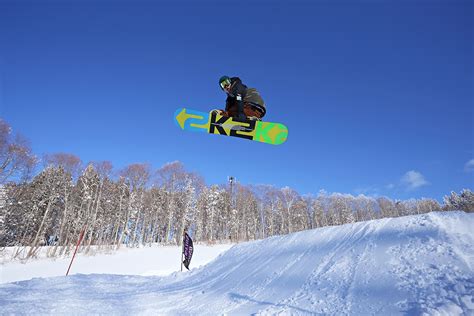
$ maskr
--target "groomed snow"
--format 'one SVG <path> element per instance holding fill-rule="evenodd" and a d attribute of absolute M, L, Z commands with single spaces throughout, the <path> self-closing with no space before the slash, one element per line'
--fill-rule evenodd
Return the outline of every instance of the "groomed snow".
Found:
<path fill-rule="evenodd" d="M 134 248 L 121 247 L 118 251 L 109 254 L 85 255 L 79 252 L 76 256 L 68 276 L 75 274 L 114 274 L 129 275 L 152 276 L 164 276 L 180 270 L 181 248 L 177 246 L 163 246 L 155 244 L 150 247 Z M 42 251 L 38 254 L 38 259 L 30 260 L 23 264 L 17 260 L 11 260 L 12 254 L 14 249 L 8 248 L 1 253 L 1 259 L 4 263 L 0 265 L 0 283 L 6 283 L 18 281 L 29 280 L 36 277 L 41 277 L 64 276 L 71 261 L 71 256 L 53 259 L 46 257 L 46 252 L 48 247 L 43 247 Z M 215 258 L 222 252 L 227 250 L 233 245 L 229 244 L 218 244 L 211 246 L 195 244 L 195 253 L 192 260 L 191 267 L 197 267 L 207 264 Z M 93 253 L 94 249 L 90 252 Z"/>
<path fill-rule="evenodd" d="M 473 315 L 474 309 L 474 215 L 460 212 L 428 214 L 391 219 L 385 219 L 324 228 L 235 245 L 205 266 L 183 273 L 176 272 L 166 277 L 150 276 L 95 274 L 42 278 L 0 285 L 0 313 L 49 314 L 168 314 L 185 315 L 208 314 L 251 314 L 272 315 L 276 314 L 385 315 L 390 314 Z M 137 262 L 129 262 L 130 268 L 144 258 L 137 258 Z"/>

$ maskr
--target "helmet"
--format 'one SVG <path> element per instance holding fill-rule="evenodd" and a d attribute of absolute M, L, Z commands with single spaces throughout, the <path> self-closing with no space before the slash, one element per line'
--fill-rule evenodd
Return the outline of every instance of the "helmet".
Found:
<path fill-rule="evenodd" d="M 219 80 L 219 84 L 222 90 L 225 90 L 229 88 L 231 84 L 231 79 L 227 76 L 222 76 Z"/>

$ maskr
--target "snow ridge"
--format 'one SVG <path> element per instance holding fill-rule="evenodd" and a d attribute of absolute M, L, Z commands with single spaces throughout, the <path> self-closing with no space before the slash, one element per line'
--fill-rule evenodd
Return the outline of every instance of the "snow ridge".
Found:
<path fill-rule="evenodd" d="M 76 275 L 68 277 L 42 278 L 0 285 L 0 305 L 2 313 L 81 314 L 99 313 L 104 314 L 177 314 L 181 315 L 202 314 L 249 314 L 272 315 L 281 313 L 302 315 L 313 314 L 338 315 L 409 314 L 470 315 L 474 314 L 474 215 L 461 212 L 444 212 L 362 222 L 334 227 L 328 227 L 236 245 L 205 266 L 186 273 L 175 273 L 167 277 L 150 277 L 107 275 Z"/>

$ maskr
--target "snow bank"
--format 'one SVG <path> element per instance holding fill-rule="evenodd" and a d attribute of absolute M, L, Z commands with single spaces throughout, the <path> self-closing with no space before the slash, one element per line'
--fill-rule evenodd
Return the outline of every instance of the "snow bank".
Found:
<path fill-rule="evenodd" d="M 236 245 L 206 266 L 184 273 L 175 273 L 167 277 L 124 276 L 99 274 L 95 275 L 75 275 L 68 277 L 42 278 L 0 285 L 0 307 L 4 313 L 33 313 L 50 314 L 67 313 L 88 314 L 93 313 L 110 314 L 175 314 L 180 315 L 203 314 L 259 314 L 263 315 L 286 314 L 355 314 L 359 315 L 380 314 L 416 314 L 453 315 L 474 313 L 474 214 L 451 212 L 428 214 L 364 222 L 335 227 L 330 227 Z"/>
<path fill-rule="evenodd" d="M 129 275 L 152 276 L 164 276 L 180 270 L 181 251 L 181 247 L 175 246 L 163 246 L 155 244 L 150 247 L 134 248 L 129 248 L 123 247 L 119 250 L 110 254 L 84 255 L 79 253 L 76 257 L 68 276 L 75 274 L 112 274 Z M 17 260 L 11 261 L 11 253 L 13 253 L 13 248 L 7 248 L 2 255 L 2 264 L 0 264 L 0 283 L 7 283 L 16 281 L 29 280 L 36 277 L 41 277 L 64 276 L 71 260 L 71 256 L 55 259 L 46 257 L 47 247 L 44 246 L 37 259 L 28 260 L 26 263 L 22 263 Z M 221 253 L 229 249 L 233 245 L 229 244 L 218 244 L 211 246 L 195 244 L 195 253 L 190 267 L 198 267 L 206 264 L 211 261 Z"/>

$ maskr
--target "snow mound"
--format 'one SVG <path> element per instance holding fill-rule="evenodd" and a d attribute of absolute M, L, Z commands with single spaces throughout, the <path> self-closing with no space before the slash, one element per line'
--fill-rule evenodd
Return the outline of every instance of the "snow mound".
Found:
<path fill-rule="evenodd" d="M 150 277 L 96 274 L 36 279 L 0 285 L 0 307 L 3 313 L 48 314 L 174 314 L 181 315 L 210 314 L 259 314 L 263 315 L 286 314 L 354 314 L 359 315 L 380 314 L 418 314 L 443 315 L 474 314 L 474 215 L 460 212 L 434 213 L 390 219 L 384 219 L 318 229 L 236 245 L 205 266 L 186 273 L 175 273 L 167 277 Z"/>

